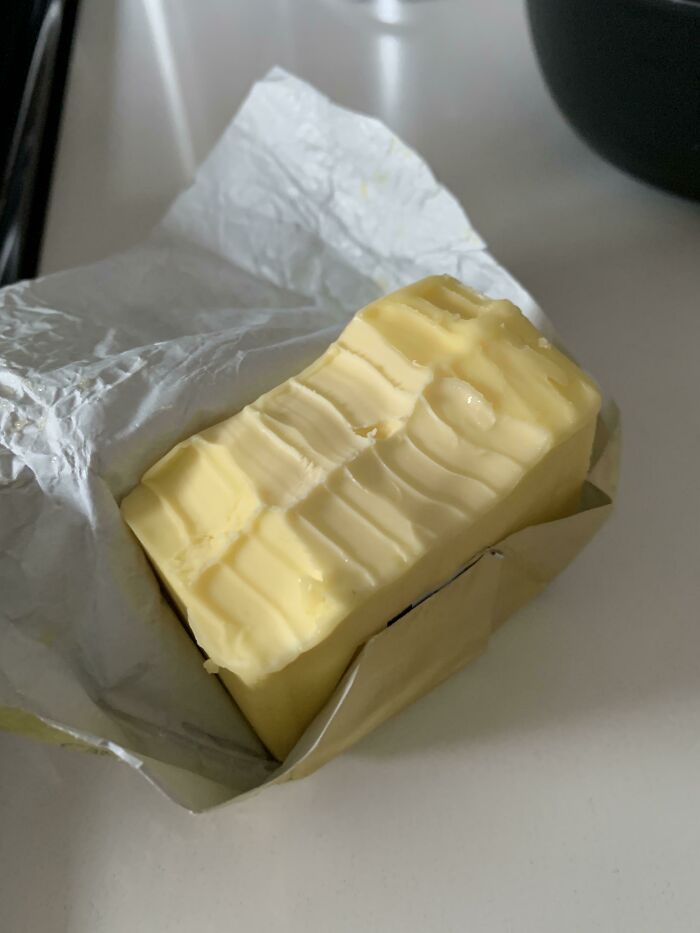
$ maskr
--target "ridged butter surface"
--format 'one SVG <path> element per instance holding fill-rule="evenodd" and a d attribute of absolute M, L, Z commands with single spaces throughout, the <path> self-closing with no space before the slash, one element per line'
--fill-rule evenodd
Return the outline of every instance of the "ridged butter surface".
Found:
<path fill-rule="evenodd" d="M 477 551 L 525 524 L 556 517 L 574 507 L 588 464 L 600 394 L 588 377 L 540 334 L 511 303 L 483 298 L 447 276 L 431 277 L 369 305 L 354 317 L 337 341 L 311 366 L 226 420 L 181 443 L 145 473 L 141 483 L 122 503 L 123 514 L 186 616 L 192 632 L 269 748 L 282 758 L 326 700 L 358 646 L 404 608 L 449 577 Z"/>

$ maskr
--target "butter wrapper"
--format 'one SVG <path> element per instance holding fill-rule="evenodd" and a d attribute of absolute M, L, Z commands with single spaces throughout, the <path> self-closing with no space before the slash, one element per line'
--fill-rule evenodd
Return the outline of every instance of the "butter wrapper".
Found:
<path fill-rule="evenodd" d="M 119 514 L 118 503 L 151 464 L 182 439 L 225 417 L 304 367 L 329 344 L 356 309 L 380 295 L 431 273 L 449 273 L 482 292 L 511 299 L 554 341 L 552 327 L 526 291 L 495 261 L 453 197 L 435 179 L 426 164 L 379 122 L 335 106 L 314 88 L 276 68 L 256 86 L 195 177 L 145 242 L 99 263 L 10 286 L 0 292 L 0 728 L 122 759 L 185 808 L 202 810 L 267 786 L 308 774 L 479 654 L 498 625 L 549 582 L 595 533 L 609 513 L 615 492 L 619 444 L 616 409 L 608 402 L 599 420 L 593 463 L 579 512 L 565 519 L 525 529 L 480 554 L 462 573 L 366 643 L 325 707 L 282 765 L 270 758 L 163 598 L 153 572 Z"/>

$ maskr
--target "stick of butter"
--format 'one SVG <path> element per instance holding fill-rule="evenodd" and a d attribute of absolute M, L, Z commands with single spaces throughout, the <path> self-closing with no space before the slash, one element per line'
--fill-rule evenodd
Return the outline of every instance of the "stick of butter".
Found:
<path fill-rule="evenodd" d="M 448 276 L 433 276 L 381 299 L 358 312 L 335 343 L 312 365 L 230 418 L 182 442 L 145 473 L 140 484 L 124 499 L 121 510 L 188 622 L 191 631 L 262 740 L 276 756 L 283 759 L 329 697 L 358 648 L 399 613 L 450 578 L 479 551 L 526 525 L 554 519 L 575 510 L 589 463 L 600 394 L 590 379 L 538 332 L 513 304 L 480 296 Z"/>

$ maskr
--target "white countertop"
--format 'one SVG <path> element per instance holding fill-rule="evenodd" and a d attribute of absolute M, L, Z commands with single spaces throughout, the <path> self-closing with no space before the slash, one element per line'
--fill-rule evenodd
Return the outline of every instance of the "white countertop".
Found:
<path fill-rule="evenodd" d="M 521 0 L 383 0 L 218 0 L 85 0 L 78 32 L 43 263 L 46 271 L 97 258 L 140 237 L 184 184 L 239 104 L 250 83 L 276 62 L 299 74 L 345 105 L 375 113 L 420 151 L 461 200 L 494 253 L 538 297 L 572 348 L 622 405 L 625 433 L 622 487 L 617 513 L 596 540 L 550 590 L 498 633 L 485 657 L 310 778 L 203 816 L 180 811 L 124 765 L 0 735 L 0 927 L 4 933 L 163 933 L 217 930 L 410 933 L 427 930 L 535 933 L 691 933 L 700 924 L 700 494 L 700 424 L 696 376 L 700 330 L 700 208 L 631 181 L 599 160 L 566 128 L 546 94 L 530 49 Z M 402 13 L 403 24 L 378 24 L 377 9 L 387 21 Z"/>

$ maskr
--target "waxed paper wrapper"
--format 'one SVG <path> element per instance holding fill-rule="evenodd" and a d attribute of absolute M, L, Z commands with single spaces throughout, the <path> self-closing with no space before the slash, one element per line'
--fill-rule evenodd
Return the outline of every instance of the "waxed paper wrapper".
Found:
<path fill-rule="evenodd" d="M 202 655 L 164 599 L 150 565 L 120 517 L 118 504 L 147 468 L 180 440 L 224 418 L 304 367 L 327 347 L 356 309 L 380 295 L 429 274 L 450 273 L 478 290 L 514 301 L 551 340 L 557 336 L 530 296 L 490 255 L 455 199 L 437 182 L 424 162 L 378 121 L 337 107 L 309 85 L 276 68 L 252 92 L 197 174 L 145 242 L 103 262 L 7 287 L 0 292 L 0 728 L 121 759 L 182 805 L 197 811 L 311 772 L 479 654 L 498 625 L 545 586 L 593 536 L 609 513 L 616 483 L 619 436 L 615 407 L 608 402 L 599 420 L 593 463 L 578 515 L 523 530 L 474 557 L 469 567 L 366 643 L 328 702 L 282 765 L 269 756 L 216 677 L 204 672 Z"/>

